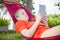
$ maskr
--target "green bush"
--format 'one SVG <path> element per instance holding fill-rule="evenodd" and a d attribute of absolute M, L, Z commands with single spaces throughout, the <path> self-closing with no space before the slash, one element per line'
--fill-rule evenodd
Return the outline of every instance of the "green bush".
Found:
<path fill-rule="evenodd" d="M 0 18 L 0 26 L 8 26 L 10 24 L 10 20 L 2 18 Z"/>
<path fill-rule="evenodd" d="M 48 16 L 48 24 L 51 26 L 55 26 L 60 25 L 60 14 L 51 14 L 49 15 Z"/>
<path fill-rule="evenodd" d="M 2 0 L 0 0 L 0 5 L 2 2 Z"/>

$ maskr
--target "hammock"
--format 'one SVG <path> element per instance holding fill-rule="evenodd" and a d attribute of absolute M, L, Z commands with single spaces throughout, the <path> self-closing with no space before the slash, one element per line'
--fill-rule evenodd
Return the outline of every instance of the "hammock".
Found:
<path fill-rule="evenodd" d="M 60 40 L 60 35 L 58 35 L 56 36 L 49 37 L 43 38 L 30 38 L 26 37 L 25 36 L 26 40 Z"/>
<path fill-rule="evenodd" d="M 28 11 L 25 7 L 20 4 L 6 4 L 5 2 L 5 5 L 7 8 L 9 12 L 9 13 L 11 16 L 15 24 L 16 20 L 17 21 L 14 16 L 16 11 L 19 9 L 24 9 L 26 13 L 27 13 L 29 17 L 29 22 L 32 18 L 33 17 L 35 16 L 31 14 L 32 13 Z"/>
<path fill-rule="evenodd" d="M 28 11 L 25 7 L 20 4 L 5 4 L 5 5 L 7 8 L 15 24 L 16 20 L 17 21 L 14 16 L 16 11 L 19 9 L 24 9 L 28 15 L 29 17 L 29 19 L 30 21 L 33 16 L 31 13 L 31 12 Z M 28 40 L 60 40 L 60 35 L 56 35 L 58 36 L 54 36 L 45 38 L 32 38 L 24 37 Z"/>

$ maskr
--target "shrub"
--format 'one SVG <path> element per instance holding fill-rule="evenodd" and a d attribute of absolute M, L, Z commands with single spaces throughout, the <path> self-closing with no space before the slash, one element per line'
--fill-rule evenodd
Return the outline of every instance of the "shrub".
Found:
<path fill-rule="evenodd" d="M 52 15 L 48 15 L 48 24 L 51 26 L 55 26 L 60 25 L 60 14 L 50 14 Z"/>
<path fill-rule="evenodd" d="M 8 26 L 10 24 L 10 20 L 4 18 L 0 18 L 0 26 Z"/>

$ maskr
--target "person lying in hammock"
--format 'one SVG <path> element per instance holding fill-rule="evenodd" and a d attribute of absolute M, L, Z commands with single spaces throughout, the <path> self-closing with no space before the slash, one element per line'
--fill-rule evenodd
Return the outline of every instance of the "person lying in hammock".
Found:
<path fill-rule="evenodd" d="M 59 28 L 60 30 L 60 25 L 57 26 L 52 28 L 48 28 L 50 27 L 48 26 L 49 27 L 45 26 L 45 24 L 48 20 L 45 16 L 43 19 L 40 15 L 40 12 L 37 13 L 36 18 L 35 16 L 36 21 L 33 21 L 32 18 L 33 17 L 31 13 L 30 15 L 30 11 L 29 13 L 20 3 L 16 4 L 11 4 L 7 3 L 9 4 L 5 3 L 6 7 L 7 7 L 9 12 L 10 12 L 11 14 L 13 10 L 12 9 L 13 8 L 15 7 L 16 9 L 17 10 L 13 9 L 15 10 L 13 13 L 14 15 L 15 13 L 15 17 L 17 21 L 15 23 L 15 28 L 16 32 L 20 32 L 23 36 L 33 38 L 42 38 L 54 36 L 60 35 L 60 31 Z M 11 10 L 10 9 L 9 7 L 13 7 L 11 8 Z M 14 16 L 13 15 L 13 17 L 14 17 Z"/>
<path fill-rule="evenodd" d="M 57 27 L 50 28 L 46 27 L 44 23 L 43 22 L 47 22 L 46 18 L 42 18 L 40 15 L 40 14 L 39 12 L 36 16 L 36 21 L 35 22 L 31 21 L 27 21 L 29 20 L 29 17 L 23 9 L 19 9 L 16 13 L 15 16 L 18 21 L 16 22 L 15 26 L 16 32 L 20 32 L 23 36 L 36 38 L 40 38 L 49 37 L 53 36 L 60 35 L 60 30 L 59 32 L 60 26 L 60 25 L 56 26 Z M 41 23 L 41 18 L 43 20 Z"/>

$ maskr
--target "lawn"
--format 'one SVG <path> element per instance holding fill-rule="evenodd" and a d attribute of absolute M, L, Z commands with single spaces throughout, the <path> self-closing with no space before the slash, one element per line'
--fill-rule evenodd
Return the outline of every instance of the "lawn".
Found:
<path fill-rule="evenodd" d="M 8 32 L 0 32 L 0 40 L 23 40 L 25 39 L 21 38 L 21 34 L 20 33 Z"/>

